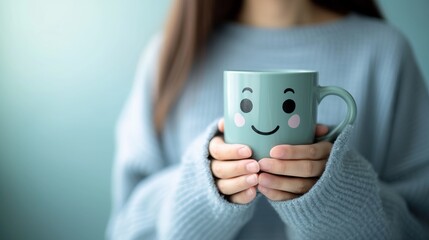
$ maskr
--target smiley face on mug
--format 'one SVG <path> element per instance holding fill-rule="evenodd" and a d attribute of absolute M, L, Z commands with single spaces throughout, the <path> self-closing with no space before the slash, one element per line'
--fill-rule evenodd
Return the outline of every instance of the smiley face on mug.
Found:
<path fill-rule="evenodd" d="M 297 112 L 296 114 L 297 104 L 294 98 L 295 90 L 292 88 L 286 88 L 283 90 L 284 100 L 280 102 L 267 106 L 278 110 L 280 114 L 284 114 L 288 118 L 287 125 L 283 124 L 280 122 L 273 122 L 271 128 L 267 129 L 261 129 L 261 126 L 258 126 L 257 123 L 252 122 L 252 118 L 248 116 L 252 111 L 256 110 L 261 113 L 261 106 L 257 106 L 257 102 L 252 100 L 252 95 L 255 91 L 250 87 L 244 87 L 241 91 L 242 95 L 242 99 L 240 102 L 239 110 L 234 115 L 234 120 L 235 126 L 240 128 L 245 126 L 249 127 L 256 133 L 260 135 L 271 135 L 277 133 L 280 128 L 288 127 L 294 129 L 300 127 L 300 116 Z M 265 96 L 269 98 L 271 96 Z"/>

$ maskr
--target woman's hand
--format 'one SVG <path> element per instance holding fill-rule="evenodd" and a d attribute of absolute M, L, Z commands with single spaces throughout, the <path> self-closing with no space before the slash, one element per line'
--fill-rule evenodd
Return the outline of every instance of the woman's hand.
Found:
<path fill-rule="evenodd" d="M 209 151 L 213 159 L 211 163 L 211 169 L 212 173 L 216 178 L 216 186 L 221 193 L 228 196 L 229 201 L 236 203 L 243 204 L 251 202 L 256 196 L 256 186 L 258 183 L 258 173 L 260 169 L 256 160 L 249 159 L 252 154 L 251 150 L 248 146 L 240 144 L 226 144 L 224 141 L 222 136 L 216 136 L 209 142 Z M 224 123 L 223 119 L 219 121 L 218 127 L 219 131 L 224 132 Z"/>
<path fill-rule="evenodd" d="M 260 159 L 259 164 L 261 172 L 258 179 L 258 190 L 269 199 L 276 201 L 287 200 L 295 198 L 308 192 L 317 181 L 324 171 L 326 163 L 332 148 L 332 143 L 328 142 L 320 142 L 310 145 L 279 145 L 272 148 L 270 152 L 271 158 Z M 325 135 L 328 131 L 327 126 L 317 125 L 316 137 Z"/>

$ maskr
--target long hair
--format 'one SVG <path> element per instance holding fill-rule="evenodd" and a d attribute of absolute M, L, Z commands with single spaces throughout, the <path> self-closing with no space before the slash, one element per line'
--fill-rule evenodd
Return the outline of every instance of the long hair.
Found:
<path fill-rule="evenodd" d="M 182 90 L 187 79 L 193 63 L 196 58 L 200 56 L 208 39 L 215 28 L 225 22 L 236 18 L 243 4 L 243 0 L 175 0 L 169 13 L 163 36 L 163 43 L 159 63 L 155 93 L 155 98 L 153 111 L 154 121 L 157 131 L 161 131 L 169 112 Z M 383 18 L 378 6 L 374 0 L 311 0 L 314 4 L 341 14 L 352 12 L 381 19 Z"/>

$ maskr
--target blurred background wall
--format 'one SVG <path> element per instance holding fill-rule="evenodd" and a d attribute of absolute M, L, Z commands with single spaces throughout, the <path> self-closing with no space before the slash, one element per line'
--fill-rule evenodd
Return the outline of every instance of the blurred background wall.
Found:
<path fill-rule="evenodd" d="M 161 28 L 170 0 L 151 1 L 147 0 L 0 0 L 0 239 L 103 239 L 110 206 L 110 175 L 114 146 L 114 125 L 131 85 L 138 56 L 152 34 Z M 429 35 L 427 25 L 429 21 L 429 2 L 425 0 L 382 0 L 380 3 L 389 21 L 401 29 L 411 42 L 425 77 L 429 79 Z"/>

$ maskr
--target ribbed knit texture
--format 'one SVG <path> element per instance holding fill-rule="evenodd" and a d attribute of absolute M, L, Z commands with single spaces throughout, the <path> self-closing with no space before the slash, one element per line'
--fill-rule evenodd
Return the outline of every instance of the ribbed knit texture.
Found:
<path fill-rule="evenodd" d="M 352 14 L 341 20 L 318 25 L 284 29 L 261 29 L 230 23 L 217 30 L 211 39 L 203 57 L 195 64 L 183 93 L 177 101 L 168 118 L 162 135 L 158 139 L 152 123 L 153 88 L 160 45 L 160 37 L 155 38 L 145 51 L 140 61 L 134 86 L 117 126 L 117 152 L 113 175 L 113 208 L 107 235 L 112 239 L 182 239 L 186 240 L 219 239 L 429 239 L 429 95 L 408 43 L 404 37 L 393 28 L 380 21 Z M 223 71 L 233 69 L 309 69 L 319 71 L 319 85 L 335 85 L 347 89 L 355 98 L 358 108 L 358 117 L 354 126 L 348 126 L 335 142 L 324 173 L 310 192 L 294 200 L 273 202 L 260 195 L 251 204 L 241 205 L 228 202 L 216 189 L 208 157 L 208 143 L 216 132 L 216 122 L 223 114 Z M 319 107 L 319 122 L 330 125 L 338 124 L 345 117 L 345 106 L 340 99 L 327 97 Z"/>

